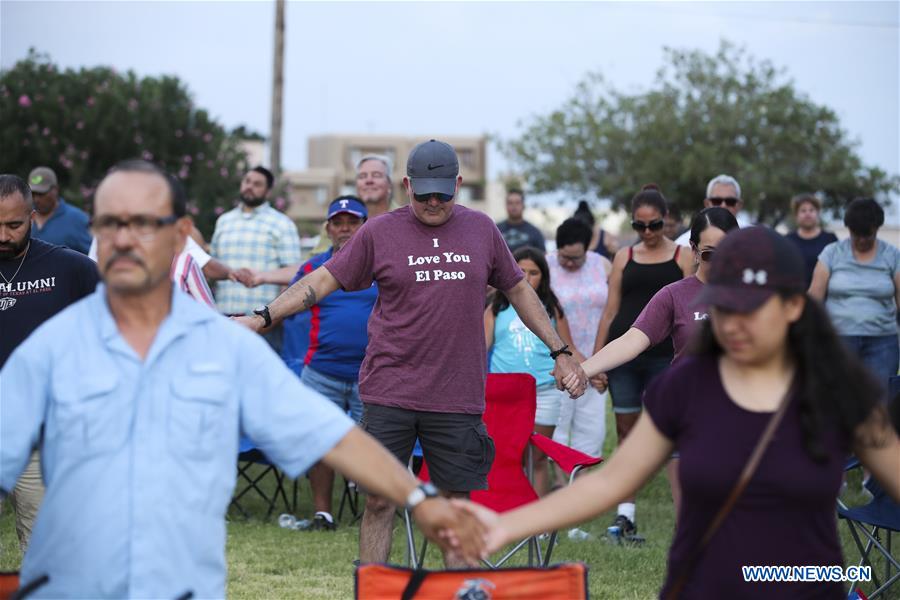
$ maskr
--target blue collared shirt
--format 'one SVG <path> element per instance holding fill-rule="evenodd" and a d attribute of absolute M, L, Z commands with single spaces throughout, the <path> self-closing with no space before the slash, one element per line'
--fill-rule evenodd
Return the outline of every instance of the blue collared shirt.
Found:
<path fill-rule="evenodd" d="M 23 583 L 47 573 L 51 581 L 37 591 L 35 597 L 137 597 L 174 598 L 188 591 L 201 598 L 225 596 L 225 515 L 235 483 L 239 438 L 246 436 L 292 478 L 301 474 L 332 448 L 354 425 L 335 405 L 302 384 L 261 338 L 174 289 L 172 310 L 162 324 L 143 362 L 121 335 L 107 305 L 105 285 L 100 284 L 97 291 L 48 320 L 12 354 L 0 374 L 0 490 L 10 491 L 25 466 L 32 448 L 40 444 L 43 475 L 47 488 L 21 570 Z"/>
<path fill-rule="evenodd" d="M 85 212 L 74 206 L 68 204 L 61 196 L 58 200 L 58 206 L 42 228 L 39 228 L 36 222 L 32 222 L 32 236 L 52 244 L 61 245 L 87 255 L 93 239 L 89 230 L 89 218 Z"/>

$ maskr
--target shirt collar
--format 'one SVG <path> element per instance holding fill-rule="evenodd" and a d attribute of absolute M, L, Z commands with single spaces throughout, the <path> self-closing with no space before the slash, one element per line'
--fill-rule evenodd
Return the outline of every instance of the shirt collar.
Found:
<path fill-rule="evenodd" d="M 256 207 L 251 208 L 249 212 L 244 210 L 243 203 L 239 203 L 239 204 L 236 208 L 239 212 L 240 215 L 244 218 L 251 218 L 261 213 L 270 209 L 271 205 L 269 201 L 264 201 L 263 203 Z"/>
<path fill-rule="evenodd" d="M 146 361 L 148 363 L 174 341 L 190 330 L 193 326 L 216 318 L 217 314 L 192 298 L 173 285 L 171 307 L 170 312 L 162 322 L 155 337 Z M 108 305 L 105 284 L 99 283 L 92 299 L 99 324 L 101 339 L 111 348 L 131 355 L 135 352 L 125 341 L 118 329 Z"/>

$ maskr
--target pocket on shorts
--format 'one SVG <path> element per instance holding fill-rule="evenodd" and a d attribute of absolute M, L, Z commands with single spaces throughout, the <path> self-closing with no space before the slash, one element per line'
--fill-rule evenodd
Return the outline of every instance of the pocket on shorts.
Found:
<path fill-rule="evenodd" d="M 487 430 L 483 422 L 477 425 L 473 425 L 469 431 L 463 451 L 472 462 L 476 469 L 475 471 L 477 475 L 484 476 L 489 472 L 493 462 L 495 454 L 495 445 Z"/>

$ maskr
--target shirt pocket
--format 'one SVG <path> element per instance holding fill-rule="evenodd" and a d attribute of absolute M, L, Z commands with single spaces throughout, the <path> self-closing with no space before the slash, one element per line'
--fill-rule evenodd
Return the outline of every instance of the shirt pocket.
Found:
<path fill-rule="evenodd" d="M 56 395 L 52 422 L 48 424 L 47 438 L 54 440 L 60 447 L 64 456 L 86 456 L 113 451 L 121 446 L 129 436 L 130 408 L 116 393 L 118 386 L 118 378 L 114 375 L 99 375 L 81 378 L 77 387 L 69 387 Z"/>
<path fill-rule="evenodd" d="M 168 427 L 168 448 L 174 455 L 197 459 L 208 459 L 214 455 L 222 437 L 226 422 L 229 418 L 227 401 L 229 388 L 223 376 L 210 374 L 178 382 L 174 382 L 170 385 L 171 395 L 169 404 Z"/>

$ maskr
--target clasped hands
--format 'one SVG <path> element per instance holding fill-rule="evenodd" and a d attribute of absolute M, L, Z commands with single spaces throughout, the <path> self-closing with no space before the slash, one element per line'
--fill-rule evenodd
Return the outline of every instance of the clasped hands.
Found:
<path fill-rule="evenodd" d="M 551 373 L 555 377 L 558 389 L 567 391 L 572 399 L 578 398 L 585 393 L 588 383 L 601 393 L 607 390 L 608 380 L 606 373 L 600 373 L 588 378 L 583 368 L 583 364 L 586 359 L 576 351 L 574 356 L 561 355 Z"/>

